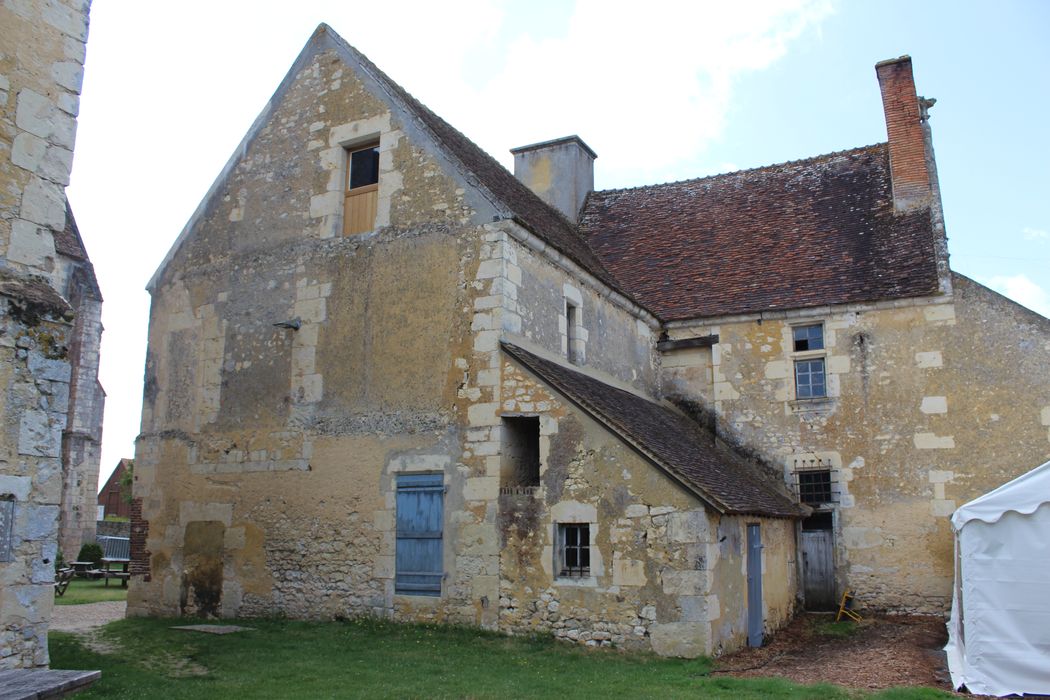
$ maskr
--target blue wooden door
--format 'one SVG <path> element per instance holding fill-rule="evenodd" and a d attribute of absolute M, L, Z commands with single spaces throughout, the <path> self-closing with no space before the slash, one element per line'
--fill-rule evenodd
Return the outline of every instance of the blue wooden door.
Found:
<path fill-rule="evenodd" d="M 396 572 L 395 591 L 400 594 L 440 596 L 443 574 L 442 552 L 443 506 L 443 474 L 414 474 L 397 476 Z"/>
<path fill-rule="evenodd" d="M 761 558 L 762 544 L 761 546 L 760 524 L 748 524 L 747 529 L 747 593 L 748 647 L 761 647 L 763 640 L 762 582 Z"/>

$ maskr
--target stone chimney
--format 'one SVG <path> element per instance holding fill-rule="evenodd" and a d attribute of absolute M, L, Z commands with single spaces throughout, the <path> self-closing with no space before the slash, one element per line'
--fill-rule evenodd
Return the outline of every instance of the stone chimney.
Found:
<path fill-rule="evenodd" d="M 572 223 L 577 223 L 580 210 L 587 196 L 593 189 L 593 162 L 597 155 L 577 135 L 557 139 L 516 148 L 511 150 L 514 155 L 514 176 L 546 202 L 557 209 Z"/>
<path fill-rule="evenodd" d="M 927 117 L 926 110 L 934 101 L 918 97 L 914 84 L 911 58 L 907 55 L 894 59 L 886 60 L 875 64 L 881 91 L 888 134 L 892 188 L 895 210 L 905 211 L 930 205 L 933 192 L 931 182 L 932 154 L 928 148 L 928 135 L 924 127 Z"/>

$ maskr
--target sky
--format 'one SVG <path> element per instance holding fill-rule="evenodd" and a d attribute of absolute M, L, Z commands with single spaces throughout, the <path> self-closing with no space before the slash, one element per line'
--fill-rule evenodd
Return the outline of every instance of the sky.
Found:
<path fill-rule="evenodd" d="M 595 188 L 606 189 L 680 180 L 782 162 L 884 141 L 886 128 L 873 64 L 884 59 L 911 54 L 918 93 L 938 100 L 930 115 L 953 268 L 1046 315 L 1050 313 L 1050 3 L 1041 0 L 982 2 L 962 0 L 817 0 L 664 2 L 471 0 L 386 3 L 304 0 L 295 2 L 190 0 L 171 3 L 93 0 L 73 173 L 67 192 L 104 295 L 101 381 L 107 393 L 100 486 L 121 457 L 132 457 L 139 428 L 149 306 L 146 283 L 318 24 L 324 21 L 404 87 L 509 168 L 509 148 L 576 133 L 596 151 Z"/>

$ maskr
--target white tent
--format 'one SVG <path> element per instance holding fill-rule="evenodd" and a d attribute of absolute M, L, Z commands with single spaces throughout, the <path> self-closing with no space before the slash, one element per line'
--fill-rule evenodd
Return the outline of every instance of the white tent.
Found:
<path fill-rule="evenodd" d="M 946 652 L 953 685 L 957 689 L 964 685 L 973 693 L 999 696 L 1011 694 L 1050 694 L 1050 461 L 961 507 L 951 516 L 955 539 L 955 583 Z"/>

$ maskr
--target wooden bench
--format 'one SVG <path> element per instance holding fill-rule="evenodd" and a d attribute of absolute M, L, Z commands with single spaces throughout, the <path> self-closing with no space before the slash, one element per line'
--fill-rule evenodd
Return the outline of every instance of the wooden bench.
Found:
<path fill-rule="evenodd" d="M 105 582 L 104 586 L 108 587 L 108 581 L 112 578 L 120 579 L 122 587 L 126 588 L 130 577 L 130 573 L 122 571 L 105 571 L 104 574 Z"/>
<path fill-rule="evenodd" d="M 102 560 L 103 568 L 100 575 L 105 579 L 105 586 L 108 587 L 108 581 L 112 578 L 120 579 L 122 587 L 126 588 L 130 577 L 129 568 L 130 561 L 126 558 L 105 558 Z M 113 565 L 120 566 L 119 570 L 112 570 Z"/>
<path fill-rule="evenodd" d="M 32 669 L 0 671 L 0 700 L 32 700 L 59 697 L 74 693 L 91 685 L 102 676 L 99 670 L 91 671 Z"/>
<path fill-rule="evenodd" d="M 60 597 L 65 593 L 76 572 L 74 568 L 69 567 L 57 570 L 56 572 L 54 585 L 55 589 L 55 594 Z"/>

